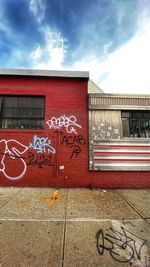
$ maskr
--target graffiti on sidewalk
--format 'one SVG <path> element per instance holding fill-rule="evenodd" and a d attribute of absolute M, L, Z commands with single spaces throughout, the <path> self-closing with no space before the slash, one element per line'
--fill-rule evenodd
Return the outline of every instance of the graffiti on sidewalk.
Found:
<path fill-rule="evenodd" d="M 148 240 L 145 239 L 140 236 L 140 234 L 136 234 L 135 231 L 133 232 L 126 227 L 122 224 L 120 227 L 120 229 L 112 227 L 109 228 L 104 231 L 103 229 L 99 229 L 96 235 L 96 242 L 98 252 L 101 256 L 104 255 L 104 252 L 108 252 L 112 258 L 114 260 L 121 263 L 127 263 L 127 261 L 131 265 L 135 262 L 140 262 L 140 266 L 141 266 L 145 267 L 150 266 L 150 260 L 148 255 L 147 254 L 147 249 L 146 245 L 148 244 Z M 127 224 L 131 222 L 128 221 L 127 221 L 123 224 Z M 133 223 L 132 226 L 133 228 Z"/>

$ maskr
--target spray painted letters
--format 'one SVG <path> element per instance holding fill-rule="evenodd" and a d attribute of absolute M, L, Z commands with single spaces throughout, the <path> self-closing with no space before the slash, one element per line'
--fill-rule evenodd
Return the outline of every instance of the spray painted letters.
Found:
<path fill-rule="evenodd" d="M 141 262 L 142 257 L 143 255 L 142 250 L 147 242 L 148 241 L 142 238 L 138 235 L 132 232 L 125 228 L 125 227 L 121 226 L 119 231 L 113 228 L 106 229 L 106 233 L 101 229 L 97 232 L 96 236 L 97 242 L 97 249 L 100 255 L 103 255 L 105 251 L 108 251 L 111 257 L 115 260 L 121 263 L 131 262 L 130 263 L 131 266 L 132 264 L 132 260 Z M 136 265 L 139 266 L 144 266 L 142 265 Z"/>
<path fill-rule="evenodd" d="M 49 129 L 62 129 L 64 127 L 66 129 L 67 133 L 73 133 L 77 134 L 76 128 L 83 128 L 75 121 L 77 121 L 76 117 L 72 115 L 69 117 L 68 117 L 65 115 L 59 117 L 58 118 L 54 117 L 52 117 L 49 121 L 48 119 L 47 123 L 49 127 Z"/>
<path fill-rule="evenodd" d="M 48 140 L 48 136 L 47 138 L 43 137 L 40 138 L 39 136 L 38 138 L 36 134 L 33 138 L 33 144 L 31 143 L 29 144 L 29 148 L 34 148 L 32 149 L 37 150 L 38 153 L 42 153 L 48 151 L 46 152 L 51 153 L 55 154 L 56 153 L 55 149 L 51 146 L 51 140 Z"/>
<path fill-rule="evenodd" d="M 27 165 L 33 165 L 39 167 L 37 168 L 42 168 L 44 166 L 53 166 L 51 154 L 45 155 L 45 153 L 32 153 L 30 150 L 28 153 L 28 161 Z"/>
<path fill-rule="evenodd" d="M 82 135 L 76 135 L 72 136 L 63 136 L 61 143 L 62 145 L 66 145 L 68 147 L 73 149 L 71 155 L 70 159 L 71 158 L 72 159 L 73 158 L 77 158 L 78 156 L 81 152 L 81 147 L 79 146 L 83 146 L 86 142 L 86 141 L 83 137 Z"/>
<path fill-rule="evenodd" d="M 26 171 L 27 166 L 22 156 L 21 155 L 25 153 L 28 149 L 28 147 L 13 139 L 11 139 L 7 141 L 4 139 L 3 138 L 0 142 L 0 172 L 2 172 L 6 178 L 10 179 L 11 180 L 15 180 L 19 179 L 23 177 Z M 18 167 L 17 170 L 18 172 L 18 168 L 20 173 L 19 173 L 15 176 L 12 175 L 12 172 L 14 169 L 11 171 L 10 165 L 11 166 L 15 165 L 14 164 L 14 160 L 16 165 L 17 162 L 17 167 L 19 163 L 19 169 Z M 21 167 L 21 172 L 20 169 L 20 165 Z"/>

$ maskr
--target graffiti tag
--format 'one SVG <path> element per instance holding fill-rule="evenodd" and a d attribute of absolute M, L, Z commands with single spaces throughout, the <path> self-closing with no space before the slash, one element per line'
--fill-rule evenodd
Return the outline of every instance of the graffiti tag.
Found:
<path fill-rule="evenodd" d="M 148 242 L 146 240 L 136 235 L 122 226 L 120 227 L 121 231 L 116 230 L 113 228 L 109 228 L 108 233 L 104 234 L 103 230 L 101 229 L 97 232 L 96 236 L 97 242 L 97 249 L 100 255 L 104 255 L 104 251 L 108 251 L 111 257 L 115 260 L 122 263 L 129 262 L 133 259 L 141 260 L 142 250 L 143 246 Z"/>
<path fill-rule="evenodd" d="M 76 117 L 72 115 L 69 117 L 65 116 L 67 115 L 63 115 L 58 118 L 54 117 L 52 117 L 49 121 L 48 119 L 47 123 L 49 127 L 49 129 L 60 129 L 64 127 L 68 133 L 73 133 L 77 134 L 76 128 L 83 128 L 75 121 L 77 121 Z"/>
<path fill-rule="evenodd" d="M 73 158 L 77 158 L 80 153 L 81 153 L 81 149 L 80 145 L 83 146 L 86 142 L 86 141 L 83 137 L 82 135 L 66 136 L 64 135 L 61 141 L 61 144 L 64 145 L 65 145 L 70 148 L 73 149 L 70 157 L 71 159 Z"/>
<path fill-rule="evenodd" d="M 47 156 L 43 153 L 39 153 L 35 154 L 31 152 L 28 152 L 28 161 L 27 165 L 33 165 L 39 167 L 37 168 L 41 168 L 44 166 L 42 165 L 47 166 L 52 166 L 55 164 L 52 164 L 52 161 L 51 156 L 49 153 Z"/>
<path fill-rule="evenodd" d="M 83 137 L 82 135 L 76 135 L 74 136 L 64 136 L 62 139 L 61 144 L 68 146 L 75 145 L 83 145 L 87 142 L 86 141 Z"/>
<path fill-rule="evenodd" d="M 73 150 L 70 158 L 72 159 L 74 156 L 76 159 L 81 152 L 81 148 L 78 146 L 74 145 L 70 147 L 74 149 Z"/>
<path fill-rule="evenodd" d="M 42 153 L 48 151 L 46 152 L 51 153 L 55 154 L 56 152 L 55 148 L 53 148 L 51 144 L 51 140 L 48 139 L 48 136 L 47 138 L 43 137 L 37 137 L 37 135 L 34 135 L 33 140 L 33 144 L 31 143 L 29 144 L 29 148 L 34 148 L 32 149 L 37 150 L 38 153 Z"/>
<path fill-rule="evenodd" d="M 17 141 L 13 139 L 11 139 L 7 141 L 4 139 L 3 138 L 0 142 L 0 151 L 4 151 L 0 153 L 0 172 L 2 172 L 6 178 L 10 179 L 11 180 L 16 180 L 21 178 L 24 176 L 27 167 L 23 157 L 20 155 L 23 155 L 28 149 L 28 147 Z M 14 165 L 14 161 L 19 161 L 17 163 L 22 166 L 20 173 L 16 176 L 10 175 L 9 165 L 11 164 Z M 18 168 L 19 170 L 21 169 L 19 168 Z"/>

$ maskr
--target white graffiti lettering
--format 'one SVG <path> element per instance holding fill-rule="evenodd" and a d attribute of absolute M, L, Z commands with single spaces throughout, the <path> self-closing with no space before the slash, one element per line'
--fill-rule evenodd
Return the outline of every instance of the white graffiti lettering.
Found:
<path fill-rule="evenodd" d="M 7 141 L 4 139 L 3 138 L 0 142 L 0 172 L 2 172 L 6 178 L 7 178 L 10 180 L 15 180 L 19 179 L 23 177 L 26 171 L 27 167 L 23 157 L 20 156 L 25 153 L 28 149 L 28 147 L 13 139 L 11 139 Z M 10 176 L 10 174 L 8 174 L 9 170 L 10 159 L 12 161 L 14 160 L 18 160 L 20 164 L 21 162 L 22 167 L 21 172 L 19 175 L 15 176 Z"/>
<path fill-rule="evenodd" d="M 46 149 L 48 153 L 52 153 L 55 154 L 56 152 L 56 151 L 51 145 L 51 140 L 48 140 L 48 136 L 47 138 L 43 137 L 39 138 L 41 137 L 37 137 L 37 135 L 34 135 L 33 140 L 33 144 L 31 143 L 29 144 L 29 148 L 34 148 L 32 149 L 37 150 L 38 153 L 41 153 L 46 152 Z"/>
<path fill-rule="evenodd" d="M 60 128 L 65 127 L 66 131 L 69 133 L 73 133 L 77 134 L 76 127 L 81 128 L 83 127 L 75 122 L 77 121 L 77 120 L 75 116 L 71 115 L 72 116 L 68 117 L 65 115 L 61 116 L 59 118 L 53 117 L 49 120 L 48 119 L 47 123 L 49 127 L 49 129 L 62 129 Z"/>

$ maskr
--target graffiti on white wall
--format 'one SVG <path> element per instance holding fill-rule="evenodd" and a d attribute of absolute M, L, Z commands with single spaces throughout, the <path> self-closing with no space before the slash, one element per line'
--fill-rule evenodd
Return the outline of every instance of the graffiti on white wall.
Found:
<path fill-rule="evenodd" d="M 75 128 L 82 128 L 82 126 L 78 124 L 77 125 L 77 120 L 75 116 L 73 115 L 69 116 L 63 115 L 57 118 L 55 117 L 53 117 L 45 123 L 47 123 L 49 127 L 49 129 L 62 129 L 64 127 L 66 129 L 67 133 L 73 133 L 77 134 L 77 129 Z"/>
<path fill-rule="evenodd" d="M 51 142 L 52 141 L 48 139 L 48 136 L 47 138 L 43 137 L 39 137 L 36 135 L 34 135 L 33 139 L 33 143 L 31 143 L 29 144 L 29 148 L 34 148 L 32 149 L 37 150 L 38 153 L 48 152 L 49 153 L 55 154 L 56 152 L 55 148 L 53 146 L 52 148 Z"/>
<path fill-rule="evenodd" d="M 23 157 L 22 156 L 28 149 L 28 147 L 17 141 L 13 139 L 7 140 L 7 141 L 4 139 L 0 140 L 0 162 L 0 172 L 2 172 L 6 178 L 10 179 L 11 180 L 15 180 L 19 179 L 23 177 L 26 171 L 27 167 Z M 11 163 L 12 162 L 17 160 L 21 166 L 20 173 L 16 176 L 11 176 L 9 173 L 9 164 L 11 159 Z"/>

